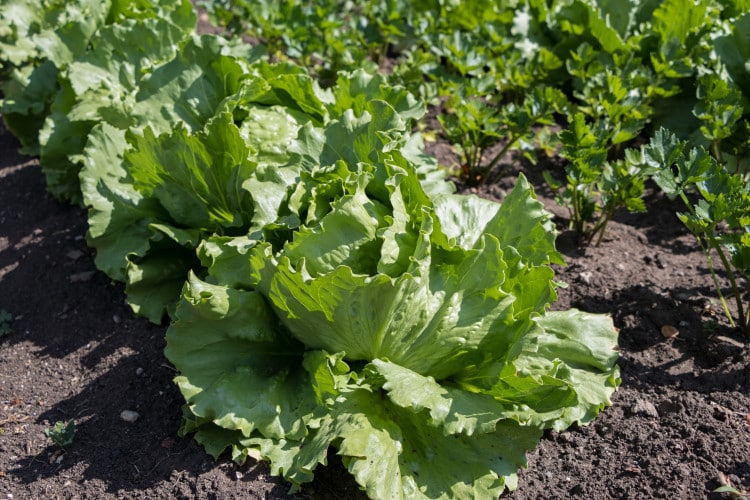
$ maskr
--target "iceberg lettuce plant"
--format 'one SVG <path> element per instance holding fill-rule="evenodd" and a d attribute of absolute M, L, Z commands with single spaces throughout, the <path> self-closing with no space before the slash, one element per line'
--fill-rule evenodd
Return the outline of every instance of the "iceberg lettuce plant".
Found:
<path fill-rule="evenodd" d="M 410 162 L 396 152 L 380 151 L 373 162 L 348 163 L 342 159 L 306 173 L 287 203 L 288 214 L 303 223 L 292 231 L 267 232 L 276 239 L 228 238 L 207 242 L 202 255 L 209 272 L 204 280 L 192 274 L 167 335 L 166 355 L 181 373 L 176 380 L 187 402 L 182 432 L 191 432 L 215 456 L 230 447 L 234 459 L 262 458 L 297 487 L 312 479 L 315 466 L 327 463 L 327 449 L 335 447 L 350 472 L 371 498 L 494 498 L 505 489 L 517 487 L 516 469 L 525 465 L 525 451 L 535 446 L 545 428 L 561 430 L 574 423 L 586 424 L 607 404 L 618 383 L 616 331 L 608 317 L 575 311 L 549 312 L 547 308 L 556 297 L 551 263 L 560 262 L 550 221 L 523 176 L 502 204 L 466 196 L 425 193 Z"/>

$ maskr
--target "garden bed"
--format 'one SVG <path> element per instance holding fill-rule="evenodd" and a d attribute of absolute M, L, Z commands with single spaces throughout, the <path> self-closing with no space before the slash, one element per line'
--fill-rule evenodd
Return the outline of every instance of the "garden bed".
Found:
<path fill-rule="evenodd" d="M 239 467 L 227 459 L 215 462 L 191 438 L 177 438 L 183 399 L 170 379 L 176 374 L 163 355 L 165 329 L 134 316 L 124 301 L 122 288 L 97 271 L 85 242 L 86 214 L 82 209 L 57 202 L 45 191 L 44 178 L 36 161 L 16 154 L 16 140 L 3 128 L 0 143 L 0 308 L 13 314 L 12 333 L 0 341 L 0 498 L 288 498 L 286 482 L 269 475 L 267 466 L 251 461 Z M 571 235 L 563 231 L 557 245 L 569 265 L 557 269 L 557 280 L 567 282 L 554 309 L 576 308 L 612 315 L 620 334 L 622 384 L 609 407 L 588 427 L 574 428 L 562 433 L 548 432 L 537 449 L 529 454 L 529 467 L 520 474 L 518 491 L 503 495 L 508 498 L 694 498 L 712 496 L 712 491 L 727 483 L 739 490 L 750 490 L 750 348 L 738 332 L 730 329 L 716 300 L 703 254 L 674 214 L 678 208 L 656 191 L 647 198 L 648 214 L 618 215 L 599 247 L 580 249 Z M 339 461 L 332 456 L 327 467 L 318 467 L 315 480 L 297 498 L 365 498 Z M 73 419 L 78 427 L 72 444 L 62 454 L 43 432 L 55 422 Z M 523 169 L 562 229 L 566 213 L 556 206 L 539 175 L 545 165 Z M 511 166 L 499 181 L 479 194 L 498 199 L 512 186 L 517 171 Z M 124 409 L 139 413 L 136 422 L 127 422 L 120 417 Z M 660 333 L 663 326 L 674 326 L 680 333 L 668 339 Z"/>

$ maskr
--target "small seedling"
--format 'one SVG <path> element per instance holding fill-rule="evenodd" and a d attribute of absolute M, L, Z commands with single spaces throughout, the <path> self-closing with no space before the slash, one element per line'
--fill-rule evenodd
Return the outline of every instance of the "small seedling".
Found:
<path fill-rule="evenodd" d="M 4 309 L 0 309 L 0 337 L 3 337 L 13 332 L 11 326 L 13 319 L 13 315 Z"/>
<path fill-rule="evenodd" d="M 713 490 L 714 493 L 728 493 L 730 498 L 737 499 L 747 498 L 748 492 L 744 491 L 745 490 L 740 490 L 730 485 L 724 485 Z"/>
<path fill-rule="evenodd" d="M 56 422 L 53 427 L 44 430 L 45 435 L 61 448 L 64 448 L 72 444 L 76 430 L 74 421 L 72 420 L 66 423 L 61 421 Z"/>

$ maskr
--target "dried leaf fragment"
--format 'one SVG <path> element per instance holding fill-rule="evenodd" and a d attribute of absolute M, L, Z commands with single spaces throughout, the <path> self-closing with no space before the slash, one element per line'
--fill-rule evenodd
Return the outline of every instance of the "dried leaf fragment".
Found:
<path fill-rule="evenodd" d="M 666 338 L 671 338 L 676 336 L 679 334 L 679 330 L 675 327 L 670 325 L 665 325 L 661 327 L 661 334 Z"/>

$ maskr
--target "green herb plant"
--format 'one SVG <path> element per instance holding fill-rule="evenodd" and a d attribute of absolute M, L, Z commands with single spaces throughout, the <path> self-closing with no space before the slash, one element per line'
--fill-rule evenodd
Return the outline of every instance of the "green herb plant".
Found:
<path fill-rule="evenodd" d="M 447 100 L 446 112 L 439 115 L 438 119 L 448 139 L 457 150 L 461 158 L 460 178 L 469 185 L 477 185 L 486 182 L 490 174 L 508 152 L 523 142 L 532 142 L 535 136 L 532 128 L 537 125 L 548 126 L 556 124 L 556 117 L 565 113 L 568 107 L 567 98 L 560 90 L 545 86 L 537 87 L 518 103 L 512 102 L 505 104 L 494 103 L 487 97 L 480 97 L 468 90 L 470 85 L 464 85 L 462 91 L 453 93 Z M 487 154 L 499 141 L 504 141 L 503 145 L 488 158 Z"/>
<path fill-rule="evenodd" d="M 750 301 L 747 294 L 747 284 L 750 279 L 750 180 L 740 173 L 730 172 L 703 148 L 688 148 L 688 142 L 679 140 L 675 135 L 661 129 L 643 149 L 643 162 L 656 171 L 652 177 L 669 198 L 681 198 L 687 211 L 676 215 L 694 235 L 705 255 L 715 288 L 725 314 L 731 325 L 750 335 Z M 717 257 L 730 284 L 730 293 L 735 302 L 736 317 L 731 314 L 718 278 L 713 256 Z"/>
<path fill-rule="evenodd" d="M 645 183 L 649 175 L 649 170 L 643 167 L 637 150 L 626 150 L 624 159 L 608 161 L 608 143 L 613 133 L 602 121 L 588 123 L 585 116 L 579 112 L 574 115 L 569 127 L 562 131 L 559 136 L 562 147 L 561 155 L 568 160 L 565 170 L 565 182 L 558 180 L 548 171 L 543 172 L 546 182 L 556 192 L 556 202 L 568 209 L 570 216 L 569 228 L 581 236 L 585 245 L 595 242 L 597 246 L 601 243 L 608 224 L 618 210 L 625 208 L 631 212 L 642 212 L 646 210 L 643 198 Z"/>

